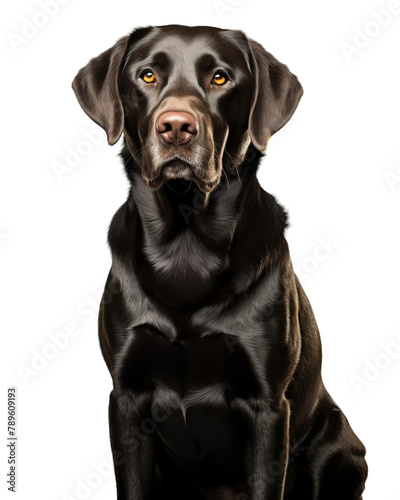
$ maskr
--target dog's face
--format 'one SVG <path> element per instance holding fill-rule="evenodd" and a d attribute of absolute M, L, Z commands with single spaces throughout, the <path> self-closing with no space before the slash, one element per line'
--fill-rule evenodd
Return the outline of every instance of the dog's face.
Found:
<path fill-rule="evenodd" d="M 237 162 L 247 149 L 250 139 L 246 134 L 252 93 L 252 80 L 248 60 L 236 36 L 226 37 L 227 32 L 206 28 L 187 28 L 165 27 L 150 30 L 130 47 L 120 82 L 120 93 L 126 117 L 125 128 L 131 153 L 137 160 L 140 152 L 142 172 L 150 187 L 158 187 L 167 179 L 177 177 L 194 180 L 203 191 L 211 191 L 218 183 L 221 175 L 224 151 Z"/>
<path fill-rule="evenodd" d="M 172 26 L 141 28 L 120 40 L 110 49 L 91 61 L 78 74 L 73 83 L 73 87 L 80 103 L 89 116 L 106 130 L 110 144 L 114 144 L 124 131 L 127 146 L 149 187 L 157 190 L 167 179 L 178 178 L 195 181 L 202 192 L 210 192 L 218 185 L 223 168 L 232 172 L 242 163 L 250 143 L 261 152 L 265 151 L 270 136 L 285 124 L 293 113 L 302 94 L 302 89 L 296 77 L 258 44 L 248 39 L 242 32 L 208 27 Z"/>

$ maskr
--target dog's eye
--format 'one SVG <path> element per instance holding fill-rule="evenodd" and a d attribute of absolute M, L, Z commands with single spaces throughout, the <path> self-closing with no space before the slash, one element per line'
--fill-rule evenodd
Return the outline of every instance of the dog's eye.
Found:
<path fill-rule="evenodd" d="M 156 81 L 156 78 L 153 72 L 149 71 L 146 71 L 142 76 L 141 78 L 147 83 L 152 83 Z"/>
<path fill-rule="evenodd" d="M 226 75 L 222 72 L 218 71 L 214 74 L 212 81 L 212 83 L 218 85 L 222 85 L 226 83 L 228 79 Z"/>

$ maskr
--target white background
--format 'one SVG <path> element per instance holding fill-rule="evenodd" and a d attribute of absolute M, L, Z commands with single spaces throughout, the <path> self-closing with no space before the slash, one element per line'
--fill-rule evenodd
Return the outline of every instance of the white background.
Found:
<path fill-rule="evenodd" d="M 120 144 L 109 148 L 103 131 L 82 112 L 71 89 L 71 80 L 83 65 L 137 26 L 168 24 L 209 25 L 242 30 L 282 61 L 298 76 L 306 92 L 291 122 L 270 140 L 268 153 L 259 170 L 260 183 L 289 210 L 291 226 L 287 233 L 292 259 L 311 302 L 320 327 L 323 345 L 323 377 L 328 389 L 366 446 L 370 472 L 364 499 L 399 500 L 399 419 L 400 329 L 399 307 L 400 259 L 399 215 L 400 203 L 400 70 L 400 14 L 384 14 L 393 4 L 388 0 L 287 1 L 229 0 L 135 2 L 124 0 L 79 2 L 48 0 L 28 0 L 2 3 L 1 180 L 0 186 L 1 350 L 1 495 L 6 492 L 6 387 L 18 386 L 18 497 L 25 500 L 116 499 L 108 439 L 107 407 L 111 381 L 97 344 L 97 306 L 111 261 L 105 237 L 111 217 L 126 198 L 128 186 L 118 156 Z M 69 167 L 69 172 L 56 176 L 59 165 Z"/>

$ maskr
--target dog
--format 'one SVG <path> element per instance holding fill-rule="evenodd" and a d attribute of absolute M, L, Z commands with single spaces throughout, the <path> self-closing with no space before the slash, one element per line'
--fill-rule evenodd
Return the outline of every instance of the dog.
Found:
<path fill-rule="evenodd" d="M 130 185 L 129 197 L 112 219 L 107 236 L 113 259 L 99 312 L 99 336 L 101 349 L 114 383 L 109 402 L 110 437 L 119 500 L 188 499 L 259 500 L 361 500 L 367 474 L 365 448 L 325 388 L 321 378 L 321 342 L 311 306 L 293 270 L 286 239 L 287 214 L 273 196 L 262 190 L 255 175 L 271 136 L 288 123 L 304 91 L 295 75 L 260 45 L 238 30 L 171 25 L 136 29 L 82 68 L 73 81 L 73 91 L 86 114 L 105 130 L 110 146 L 125 136 L 121 155 Z"/>

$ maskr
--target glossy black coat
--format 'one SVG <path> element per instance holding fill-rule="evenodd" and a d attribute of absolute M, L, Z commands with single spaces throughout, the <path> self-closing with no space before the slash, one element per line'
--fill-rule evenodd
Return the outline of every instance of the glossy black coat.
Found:
<path fill-rule="evenodd" d="M 124 132 L 125 144 L 121 154 L 131 186 L 128 198 L 113 218 L 108 235 L 113 260 L 99 315 L 100 344 L 115 386 L 110 397 L 110 429 L 119 500 L 165 499 L 360 500 L 366 476 L 365 449 L 322 384 L 320 338 L 312 309 L 294 273 L 284 233 L 287 224 L 285 210 L 259 184 L 255 173 L 270 136 L 289 120 L 302 94 L 301 86 L 287 68 L 239 31 L 168 26 L 138 29 L 89 63 L 77 76 L 73 87 L 84 110 L 106 130 L 111 144 Z M 153 127 L 161 110 L 181 106 L 196 117 L 198 132 L 186 146 L 166 145 Z M 230 82 L 222 88 L 213 88 L 210 83 L 216 70 L 224 70 Z M 149 68 L 157 75 L 154 85 L 144 85 L 140 75 Z"/>

